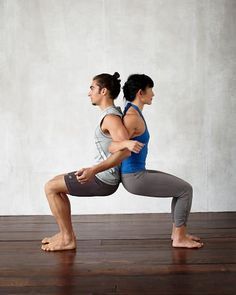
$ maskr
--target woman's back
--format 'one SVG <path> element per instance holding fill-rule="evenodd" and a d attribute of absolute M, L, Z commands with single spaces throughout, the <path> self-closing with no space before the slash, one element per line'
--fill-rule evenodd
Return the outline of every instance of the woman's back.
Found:
<path fill-rule="evenodd" d="M 128 103 L 124 111 L 124 116 L 123 118 L 124 124 L 127 129 L 132 140 L 136 140 L 144 144 L 144 146 L 140 152 L 136 153 L 132 152 L 130 157 L 126 158 L 122 163 L 121 168 L 121 173 L 124 174 L 133 173 L 141 171 L 146 169 L 146 159 L 148 151 L 148 144 L 150 136 L 147 128 L 145 120 L 140 109 L 134 104 Z"/>

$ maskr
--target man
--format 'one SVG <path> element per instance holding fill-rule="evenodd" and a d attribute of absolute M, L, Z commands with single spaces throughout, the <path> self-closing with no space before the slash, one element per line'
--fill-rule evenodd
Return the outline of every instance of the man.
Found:
<path fill-rule="evenodd" d="M 112 194 L 117 190 L 120 180 L 120 173 L 118 165 L 127 157 L 131 155 L 130 151 L 138 152 L 142 149 L 142 144 L 136 141 L 130 141 L 127 148 L 110 155 L 108 148 L 112 141 L 119 141 L 128 140 L 128 133 L 122 123 L 122 113 L 114 104 L 114 100 L 119 95 L 120 89 L 120 84 L 119 75 L 116 71 L 115 75 L 103 74 L 95 76 L 90 87 L 89 96 L 93 105 L 99 106 L 102 111 L 101 119 L 95 131 L 95 142 L 97 149 L 97 154 L 96 156 L 97 164 L 88 168 L 83 168 L 76 172 L 59 175 L 46 183 L 45 187 L 45 191 L 49 205 L 59 227 L 59 233 L 49 238 L 44 238 L 42 241 L 43 244 L 41 248 L 46 251 L 51 251 L 70 250 L 76 248 L 76 239 L 71 220 L 71 213 L 70 202 L 67 194 L 78 196 L 103 196 Z"/>

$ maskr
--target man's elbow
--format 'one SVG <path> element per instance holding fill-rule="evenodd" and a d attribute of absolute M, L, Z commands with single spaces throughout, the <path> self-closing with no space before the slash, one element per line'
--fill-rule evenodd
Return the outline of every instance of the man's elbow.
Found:
<path fill-rule="evenodd" d="M 114 153 L 112 148 L 111 147 L 110 145 L 108 148 L 108 152 L 112 154 Z"/>

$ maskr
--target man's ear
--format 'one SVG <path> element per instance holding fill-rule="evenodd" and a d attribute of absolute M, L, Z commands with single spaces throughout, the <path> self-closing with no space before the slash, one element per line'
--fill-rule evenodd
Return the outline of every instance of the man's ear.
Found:
<path fill-rule="evenodd" d="M 108 90 L 106 89 L 108 88 L 102 88 L 101 90 L 101 94 L 104 95 L 106 95 Z"/>

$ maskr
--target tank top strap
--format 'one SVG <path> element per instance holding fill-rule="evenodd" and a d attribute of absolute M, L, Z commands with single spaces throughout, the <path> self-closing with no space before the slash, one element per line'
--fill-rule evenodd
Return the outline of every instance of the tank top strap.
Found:
<path fill-rule="evenodd" d="M 142 111 L 138 108 L 139 107 L 135 105 L 130 102 L 128 102 L 125 107 L 123 114 L 123 118 L 124 117 L 129 108 L 132 107 L 137 111 L 142 118 L 146 126 L 146 122 L 144 117 L 143 116 Z"/>
<path fill-rule="evenodd" d="M 132 106 L 131 103 L 127 103 L 125 107 L 123 113 L 123 115 L 124 117 L 130 107 Z"/>
<path fill-rule="evenodd" d="M 107 115 L 112 114 L 120 116 L 122 116 L 122 112 L 120 107 L 115 106 L 111 106 L 107 108 L 102 112 L 101 117 L 103 117 Z"/>
<path fill-rule="evenodd" d="M 107 108 L 101 113 L 100 118 L 100 123 L 102 122 L 105 116 L 112 114 L 112 115 L 116 115 L 122 118 L 123 116 L 123 114 L 120 107 L 114 106 L 112 106 Z"/>

